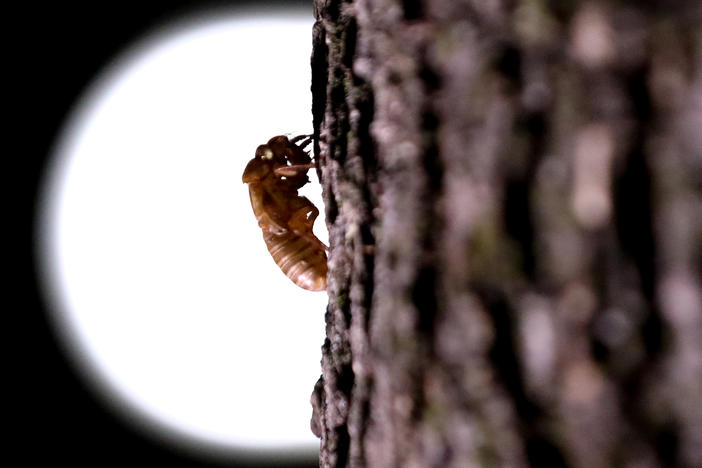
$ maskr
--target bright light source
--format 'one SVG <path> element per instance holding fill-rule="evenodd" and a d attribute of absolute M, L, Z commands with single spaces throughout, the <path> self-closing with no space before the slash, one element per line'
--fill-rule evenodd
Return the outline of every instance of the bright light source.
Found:
<path fill-rule="evenodd" d="M 311 11 L 267 16 L 205 16 L 164 29 L 135 46 L 107 70 L 78 105 L 57 146 L 53 167 L 48 171 L 41 224 L 42 253 L 47 287 L 56 304 L 55 319 L 67 347 L 86 377 L 114 407 L 171 438 L 207 446 L 272 449 L 295 446 L 315 450 L 319 443 L 308 429 L 311 412 L 309 397 L 320 372 L 320 348 L 324 335 L 323 313 L 328 296 L 299 289 L 281 273 L 268 253 L 255 220 L 241 175 L 256 147 L 278 133 L 311 133 L 310 94 Z M 320 206 L 319 186 L 304 193 Z M 321 220 L 315 229 L 325 243 L 327 235 Z"/>

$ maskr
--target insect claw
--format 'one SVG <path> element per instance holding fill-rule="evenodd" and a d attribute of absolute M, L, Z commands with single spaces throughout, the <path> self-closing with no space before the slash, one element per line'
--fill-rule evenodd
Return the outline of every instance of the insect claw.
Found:
<path fill-rule="evenodd" d="M 293 143 L 297 145 L 297 141 L 308 139 L 311 139 L 313 136 L 313 134 L 302 134 L 304 135 L 299 135 L 289 140 Z"/>
<path fill-rule="evenodd" d="M 298 141 L 302 141 L 301 142 L 298 146 L 303 149 L 309 145 L 313 140 L 313 134 L 309 134 L 305 135 L 299 135 L 295 137 L 290 140 L 291 143 L 297 144 Z"/>

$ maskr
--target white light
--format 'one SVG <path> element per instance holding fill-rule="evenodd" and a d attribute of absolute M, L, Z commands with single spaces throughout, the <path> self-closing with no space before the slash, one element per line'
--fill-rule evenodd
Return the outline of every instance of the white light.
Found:
<path fill-rule="evenodd" d="M 138 44 L 112 65 L 78 105 L 57 146 L 53 167 L 48 170 L 41 223 L 41 245 L 46 283 L 54 299 L 56 324 L 81 371 L 115 408 L 139 415 L 142 423 L 174 438 L 219 447 L 272 449 L 295 446 L 314 451 L 319 444 L 309 430 L 311 411 L 309 397 L 320 372 L 320 348 L 324 335 L 323 314 L 328 296 L 299 289 L 279 271 L 268 253 L 255 220 L 241 175 L 256 147 L 278 133 L 311 133 L 310 92 L 311 12 L 267 16 L 205 16 L 165 29 Z M 319 205 L 319 187 L 304 193 Z M 326 234 L 320 217 L 316 230 L 326 244 Z"/>

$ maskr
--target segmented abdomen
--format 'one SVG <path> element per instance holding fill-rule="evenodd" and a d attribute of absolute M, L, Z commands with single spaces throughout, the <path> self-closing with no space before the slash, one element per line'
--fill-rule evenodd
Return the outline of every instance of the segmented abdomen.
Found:
<path fill-rule="evenodd" d="M 322 291 L 326 289 L 327 264 L 327 257 L 325 251 L 318 246 L 313 240 L 290 231 L 280 235 L 264 231 L 263 236 L 269 251 L 276 263 L 287 276 L 300 287 L 312 291 Z"/>

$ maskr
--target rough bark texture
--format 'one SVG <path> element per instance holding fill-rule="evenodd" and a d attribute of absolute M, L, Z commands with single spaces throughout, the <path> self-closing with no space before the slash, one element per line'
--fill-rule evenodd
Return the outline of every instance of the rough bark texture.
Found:
<path fill-rule="evenodd" d="M 702 466 L 702 21 L 699 1 L 423 0 L 316 0 L 312 82 L 314 125 L 330 240 L 327 331 L 322 358 L 323 374 L 314 391 L 312 429 L 321 439 L 321 467 L 621 466 Z"/>

